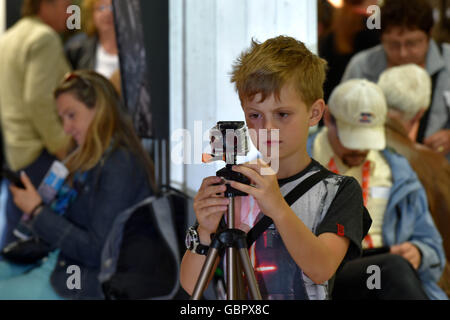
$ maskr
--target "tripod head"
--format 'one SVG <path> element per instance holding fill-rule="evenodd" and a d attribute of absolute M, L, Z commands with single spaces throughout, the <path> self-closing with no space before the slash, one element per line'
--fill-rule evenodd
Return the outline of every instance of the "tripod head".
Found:
<path fill-rule="evenodd" d="M 249 152 L 247 129 L 243 121 L 222 121 L 217 123 L 217 125 L 210 130 L 210 142 L 212 154 L 203 154 L 203 162 L 210 162 L 220 160 L 226 161 L 226 166 L 220 170 L 216 172 L 216 176 L 222 177 L 226 181 L 231 180 L 250 185 L 250 181 L 247 177 L 237 172 L 232 171 L 232 166 L 237 163 L 237 156 L 245 156 Z M 227 188 L 225 192 L 225 197 L 246 196 L 247 194 L 233 188 L 229 184 L 225 184 Z"/>

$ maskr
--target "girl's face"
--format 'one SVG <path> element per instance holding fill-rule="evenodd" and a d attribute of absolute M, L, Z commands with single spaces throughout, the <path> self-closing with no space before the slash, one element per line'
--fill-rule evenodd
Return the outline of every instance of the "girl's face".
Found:
<path fill-rule="evenodd" d="M 73 137 L 79 147 L 84 144 L 88 129 L 96 113 L 96 108 L 90 109 L 80 101 L 71 93 L 64 93 L 59 95 L 56 101 L 59 116 L 61 117 L 63 124 L 64 132 Z"/>
<path fill-rule="evenodd" d="M 94 23 L 99 33 L 103 33 L 114 32 L 114 19 L 112 9 L 112 0 L 98 0 L 95 5 L 94 10 Z"/>

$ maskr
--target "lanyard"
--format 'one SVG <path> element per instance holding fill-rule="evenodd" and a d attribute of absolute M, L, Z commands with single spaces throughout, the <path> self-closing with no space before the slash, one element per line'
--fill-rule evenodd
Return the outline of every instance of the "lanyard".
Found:
<path fill-rule="evenodd" d="M 361 184 L 364 206 L 368 207 L 367 206 L 368 198 L 369 194 L 369 190 L 370 170 L 370 161 L 366 160 L 363 165 L 362 168 L 362 186 Z M 329 162 L 328 165 L 328 169 L 333 172 L 337 174 L 339 174 L 337 166 L 335 162 L 334 157 L 332 157 Z M 371 237 L 368 233 L 363 241 L 363 245 L 368 248 L 373 248 L 373 242 Z"/>

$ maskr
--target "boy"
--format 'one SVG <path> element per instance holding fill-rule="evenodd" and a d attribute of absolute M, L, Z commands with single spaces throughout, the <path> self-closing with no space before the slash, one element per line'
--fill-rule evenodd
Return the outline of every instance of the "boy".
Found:
<path fill-rule="evenodd" d="M 280 36 L 261 43 L 253 42 L 251 48 L 240 56 L 233 69 L 232 78 L 238 92 L 249 129 L 258 130 L 264 129 L 270 131 L 265 135 L 251 136 L 260 151 L 278 146 L 278 154 L 262 154 L 271 161 L 278 160 L 279 171 L 261 175 L 262 169 L 269 170 L 269 164 L 263 161 L 236 166 L 232 169 L 243 174 L 253 181 L 252 186 L 231 182 L 230 186 L 250 195 L 241 199 L 244 205 L 246 198 L 253 198 L 261 212 L 273 219 L 273 224 L 266 233 L 256 240 L 254 264 L 269 258 L 277 266 L 270 272 L 258 272 L 257 279 L 262 296 L 266 299 L 329 299 L 329 282 L 344 259 L 360 256 L 361 242 L 370 224 L 370 218 L 364 209 L 361 190 L 355 179 L 331 174 L 312 188 L 289 207 L 283 197 L 302 181 L 324 167 L 309 157 L 306 148 L 309 127 L 317 124 L 321 118 L 324 110 L 323 89 L 326 62 L 310 52 L 301 42 L 289 37 Z M 206 247 L 210 244 L 210 235 L 215 232 L 230 200 L 223 197 L 224 188 L 218 177 L 207 177 L 203 182 L 193 202 L 198 224 L 196 228 L 201 246 Z M 192 292 L 205 259 L 204 252 L 187 250 L 181 265 L 181 284 L 188 293 Z M 255 224 L 255 219 L 248 219 L 249 213 L 242 210 L 246 206 L 235 205 L 241 211 L 235 215 L 242 218 L 240 228 L 247 230 Z M 271 130 L 279 130 L 279 139 L 271 140 L 271 134 Z"/>

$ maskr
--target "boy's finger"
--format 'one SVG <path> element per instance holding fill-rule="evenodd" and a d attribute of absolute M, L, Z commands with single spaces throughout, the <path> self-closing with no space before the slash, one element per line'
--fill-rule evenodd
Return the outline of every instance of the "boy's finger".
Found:
<path fill-rule="evenodd" d="M 256 171 L 254 169 L 244 166 L 233 166 L 233 171 L 239 172 L 246 176 L 248 178 L 256 183 L 256 185 L 261 184 L 265 181 L 259 173 L 259 171 L 260 170 Z"/>
<path fill-rule="evenodd" d="M 227 206 L 229 203 L 229 199 L 225 198 L 209 198 L 198 202 L 196 206 L 197 209 L 200 210 L 204 209 L 208 207 L 219 206 Z"/>
<path fill-rule="evenodd" d="M 216 176 L 210 176 L 212 177 L 208 177 L 204 179 L 203 179 L 202 183 L 200 187 L 200 189 L 204 189 L 209 186 L 216 183 L 220 183 L 221 182 L 221 178 Z"/>
<path fill-rule="evenodd" d="M 223 185 L 210 185 L 201 190 L 197 195 L 197 200 L 201 201 L 202 200 L 213 197 L 215 198 L 219 197 L 216 195 L 222 193 L 226 190 L 226 186 L 222 184 Z"/>
<path fill-rule="evenodd" d="M 256 171 L 259 172 L 261 168 L 264 168 L 269 167 L 269 164 L 264 161 L 261 159 L 257 159 L 254 161 L 252 161 L 241 164 L 238 166 L 244 166 L 250 168 L 251 168 Z"/>
<path fill-rule="evenodd" d="M 257 189 L 254 187 L 244 184 L 234 181 L 233 181 L 230 183 L 231 187 L 248 194 L 251 195 L 256 198 L 256 193 Z"/>

